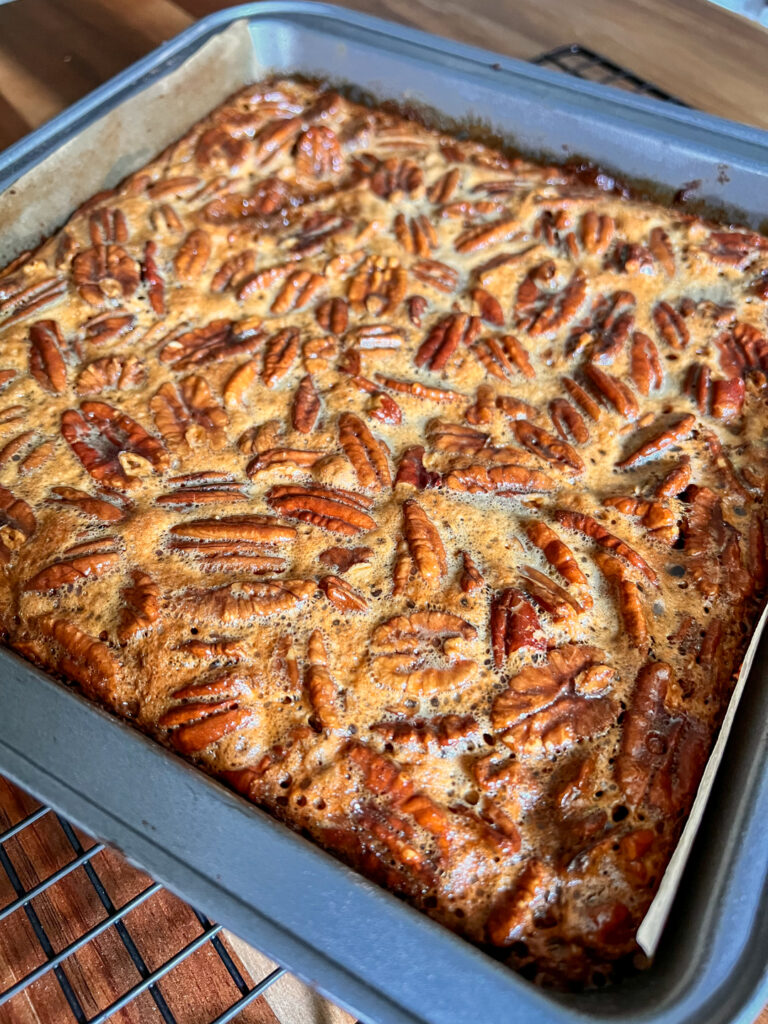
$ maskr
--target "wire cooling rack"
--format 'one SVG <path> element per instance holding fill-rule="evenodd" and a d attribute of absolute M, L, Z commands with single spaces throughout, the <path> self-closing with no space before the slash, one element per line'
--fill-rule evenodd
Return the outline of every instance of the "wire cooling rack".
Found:
<path fill-rule="evenodd" d="M 682 101 L 610 60 L 579 44 L 571 44 L 547 52 L 533 59 L 532 63 L 551 69 L 561 71 L 576 77 L 597 83 L 610 85 L 634 93 L 686 106 Z"/>
<path fill-rule="evenodd" d="M 148 990 L 165 1024 L 176 1024 L 176 1020 L 157 984 L 206 943 L 210 943 L 240 992 L 240 997 L 209 1024 L 228 1024 L 287 972 L 278 967 L 255 984 L 249 985 L 220 938 L 221 926 L 210 921 L 204 914 L 194 911 L 202 929 L 201 933 L 157 968 L 150 970 L 132 939 L 124 919 L 134 909 L 161 890 L 160 883 L 152 883 L 122 906 L 115 907 L 92 862 L 105 845 L 98 843 L 85 851 L 71 824 L 55 815 L 72 849 L 72 860 L 33 888 L 25 890 L 5 848 L 7 842 L 46 815 L 55 813 L 50 808 L 42 807 L 0 835 L 0 866 L 6 873 L 17 897 L 0 910 L 0 922 L 22 907 L 46 959 L 28 974 L 0 994 L 0 1021 L 3 1006 L 34 982 L 52 971 L 78 1024 L 102 1024 L 142 993 Z M 67 977 L 65 966 L 67 959 L 109 928 L 115 929 L 142 980 L 94 1016 L 87 1015 Z M 106 912 L 106 917 L 57 953 L 33 904 L 35 898 L 81 866 Z M 591 81 L 609 85 L 654 98 L 684 105 L 674 97 L 609 60 L 577 43 L 550 51 L 534 59 L 533 63 Z"/>
<path fill-rule="evenodd" d="M 194 911 L 202 929 L 201 933 L 156 969 L 150 970 L 134 942 L 124 920 L 129 913 L 161 890 L 160 883 L 152 883 L 120 907 L 115 907 L 92 861 L 105 847 L 99 842 L 85 850 L 71 824 L 43 805 L 0 835 L 0 866 L 5 872 L 17 897 L 0 910 L 0 923 L 22 907 L 45 957 L 40 965 L 0 994 L 0 1020 L 3 1007 L 30 985 L 52 970 L 77 1024 L 101 1024 L 145 991 L 149 992 L 165 1024 L 177 1023 L 157 983 L 188 957 L 207 943 L 211 944 L 241 994 L 234 1004 L 218 1016 L 210 1024 L 226 1024 L 262 994 L 286 972 L 278 967 L 253 986 L 248 984 L 220 938 L 221 925 L 212 923 L 204 914 Z M 141 979 L 118 998 L 94 1016 L 88 1016 L 68 979 L 64 966 L 67 959 L 99 935 L 113 926 Z M 56 953 L 33 901 L 81 866 L 107 916 Z M 72 849 L 72 860 L 30 889 L 24 888 L 6 848 L 7 842 L 47 815 L 54 815 Z"/>

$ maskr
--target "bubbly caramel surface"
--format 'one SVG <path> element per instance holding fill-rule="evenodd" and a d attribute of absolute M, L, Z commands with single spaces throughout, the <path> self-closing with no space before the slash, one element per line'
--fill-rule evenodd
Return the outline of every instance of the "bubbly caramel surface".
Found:
<path fill-rule="evenodd" d="M 765 538 L 768 239 L 631 198 L 607 180 L 514 159 L 303 84 L 278 80 L 246 88 L 124 185 L 85 204 L 56 235 L 0 273 L 0 614 L 7 644 L 161 740 L 437 919 L 543 983 L 593 983 L 637 952 L 634 936 L 677 840 L 733 684 L 766 582 Z"/>

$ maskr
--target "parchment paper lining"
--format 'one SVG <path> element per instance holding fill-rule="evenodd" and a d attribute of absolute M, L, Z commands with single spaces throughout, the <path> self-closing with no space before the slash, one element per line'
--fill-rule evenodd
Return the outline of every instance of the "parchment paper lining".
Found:
<path fill-rule="evenodd" d="M 247 22 L 243 20 L 233 24 L 205 44 L 183 64 L 98 120 L 22 177 L 0 197 L 0 267 L 24 250 L 33 247 L 63 224 L 74 209 L 95 193 L 118 184 L 125 176 L 138 169 L 241 86 L 268 73 L 268 69 L 258 67 Z M 720 730 L 706 766 L 688 820 L 653 901 L 637 933 L 638 943 L 648 956 L 655 954 L 704 811 L 768 614 L 766 607 L 753 634 Z"/>

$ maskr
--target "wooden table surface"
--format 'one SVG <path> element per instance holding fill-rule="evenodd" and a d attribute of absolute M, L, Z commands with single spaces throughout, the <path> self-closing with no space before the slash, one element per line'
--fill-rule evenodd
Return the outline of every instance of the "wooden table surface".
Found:
<path fill-rule="evenodd" d="M 703 0 L 471 0 L 339 0 L 347 6 L 524 59 L 565 44 L 579 41 L 693 106 L 768 129 L 768 31 Z M 202 16 L 229 4 L 219 0 L 18 0 L 0 8 L 0 150 Z M 767 1009 L 760 1015 L 759 1024 L 768 1024 Z"/>

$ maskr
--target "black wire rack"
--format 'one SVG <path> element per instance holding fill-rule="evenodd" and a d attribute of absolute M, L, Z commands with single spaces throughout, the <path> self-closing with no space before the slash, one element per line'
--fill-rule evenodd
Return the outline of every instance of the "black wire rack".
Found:
<path fill-rule="evenodd" d="M 560 71 L 585 80 L 618 88 L 652 98 L 686 106 L 682 101 L 603 56 L 579 44 L 570 44 L 547 52 L 533 59 L 532 63 L 542 67 Z"/>
<path fill-rule="evenodd" d="M 75 1020 L 80 1024 L 102 1024 L 142 993 L 148 990 L 165 1024 L 177 1023 L 157 983 L 204 945 L 209 942 L 240 992 L 240 997 L 210 1024 L 227 1024 L 287 972 L 279 966 L 254 985 L 247 982 L 220 938 L 221 927 L 199 912 L 193 911 L 203 931 L 156 969 L 151 971 L 133 940 L 124 919 L 133 910 L 161 890 L 160 883 L 151 883 L 121 907 L 115 907 L 93 863 L 94 858 L 106 847 L 99 842 L 85 850 L 72 826 L 48 807 L 43 806 L 0 834 L 0 863 L 17 897 L 0 910 L 0 922 L 22 908 L 45 957 L 41 964 L 0 994 L 0 1020 L 3 1006 L 49 972 L 53 973 Z M 109 928 L 114 928 L 141 979 L 109 1005 L 93 1016 L 88 1016 L 68 979 L 65 967 L 67 959 Z M 57 953 L 34 906 L 35 899 L 79 868 L 83 870 L 107 916 Z M 72 849 L 72 859 L 40 883 L 25 890 L 6 848 L 6 843 L 47 815 L 54 815 Z"/>
<path fill-rule="evenodd" d="M 72 849 L 72 860 L 31 889 L 25 889 L 5 848 L 7 842 L 46 815 L 56 813 L 47 807 L 41 807 L 0 835 L 0 867 L 5 871 L 16 895 L 13 901 L 0 909 L 0 923 L 22 907 L 46 959 L 24 977 L 0 994 L 0 1021 L 3 1006 L 49 972 L 53 972 L 77 1024 L 102 1024 L 147 990 L 165 1024 L 177 1023 L 158 985 L 160 981 L 205 944 L 210 943 L 240 992 L 239 998 L 209 1024 L 228 1024 L 287 972 L 279 966 L 255 984 L 246 981 L 221 939 L 221 926 L 212 922 L 200 912 L 193 911 L 202 929 L 201 933 L 157 968 L 151 971 L 132 939 L 125 916 L 163 888 L 153 882 L 122 906 L 115 907 L 92 862 L 94 857 L 105 848 L 100 842 L 85 850 L 73 828 L 67 821 L 55 815 Z M 115 929 L 140 976 L 140 980 L 109 1005 L 94 1016 L 87 1015 L 67 977 L 65 967 L 67 959 L 109 928 Z M 56 953 L 34 906 L 34 900 L 64 877 L 82 867 L 106 913 L 106 917 L 64 948 Z M 534 59 L 533 63 L 591 81 L 610 85 L 661 100 L 683 104 L 674 97 L 609 60 L 577 43 L 550 51 Z"/>

